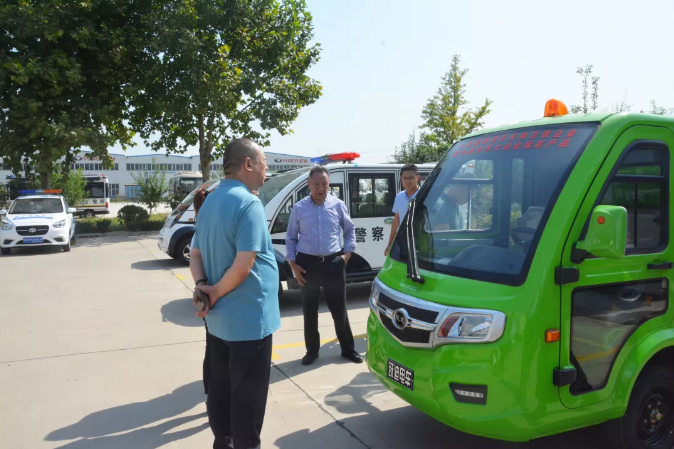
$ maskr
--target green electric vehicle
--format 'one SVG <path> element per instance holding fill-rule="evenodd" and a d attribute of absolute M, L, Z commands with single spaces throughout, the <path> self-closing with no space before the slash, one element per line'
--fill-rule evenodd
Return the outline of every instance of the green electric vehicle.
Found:
<path fill-rule="evenodd" d="M 674 444 L 674 311 L 669 305 L 674 257 L 670 217 L 671 168 L 674 145 L 674 118 L 632 113 L 569 115 L 563 102 L 550 99 L 542 119 L 476 132 L 455 143 L 429 175 L 399 228 L 391 252 L 371 288 L 366 361 L 380 382 L 408 403 L 445 424 L 468 433 L 501 440 L 524 441 L 602 423 L 612 448 L 671 448 Z"/>

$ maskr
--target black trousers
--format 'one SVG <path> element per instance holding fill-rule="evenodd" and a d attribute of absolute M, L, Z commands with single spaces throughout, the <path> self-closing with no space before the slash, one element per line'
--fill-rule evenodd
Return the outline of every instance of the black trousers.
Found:
<path fill-rule="evenodd" d="M 325 294 L 328 307 L 332 315 L 337 336 L 341 346 L 342 353 L 351 353 L 354 349 L 354 341 L 348 318 L 346 303 L 345 270 L 345 263 L 340 253 L 325 257 L 323 261 L 316 257 L 298 253 L 295 262 L 307 272 L 303 274 L 306 283 L 301 289 L 301 293 L 303 304 L 305 345 L 308 353 L 318 353 L 320 346 L 320 335 L 318 329 L 318 314 L 320 287 L 322 286 Z"/>
<path fill-rule="evenodd" d="M 229 449 L 228 442 L 233 439 L 234 449 L 252 449 L 260 446 L 260 438 L 266 407 L 269 384 L 271 364 L 272 340 L 271 335 L 261 340 L 229 342 L 208 334 L 208 344 L 210 369 L 207 396 L 207 409 L 210 426 L 215 436 L 214 449 Z"/>

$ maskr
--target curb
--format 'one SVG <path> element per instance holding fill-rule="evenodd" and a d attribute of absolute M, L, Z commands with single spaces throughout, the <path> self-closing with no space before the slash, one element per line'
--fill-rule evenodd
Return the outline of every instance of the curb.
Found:
<path fill-rule="evenodd" d="M 160 235 L 158 231 L 114 231 L 116 232 L 101 233 L 75 234 L 76 239 L 88 239 L 109 237 L 132 236 L 149 236 L 147 235 L 156 236 Z"/>

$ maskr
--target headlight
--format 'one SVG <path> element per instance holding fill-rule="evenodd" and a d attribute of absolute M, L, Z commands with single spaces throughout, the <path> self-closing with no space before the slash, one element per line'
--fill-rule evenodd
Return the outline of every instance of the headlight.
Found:
<path fill-rule="evenodd" d="M 65 227 L 65 226 L 67 222 L 65 219 L 58 222 L 52 224 L 53 227 L 56 228 L 61 228 Z"/>
<path fill-rule="evenodd" d="M 369 300 L 370 298 L 370 304 L 374 311 L 377 312 L 378 301 L 379 299 L 380 289 L 376 280 L 377 279 L 375 279 L 372 284 L 370 295 Z"/>
<path fill-rule="evenodd" d="M 2 219 L 2 225 L 1 229 L 5 231 L 8 231 L 13 229 L 14 227 L 14 225 L 9 221 L 5 219 Z"/>
<path fill-rule="evenodd" d="M 438 338 L 458 341 L 491 342 L 498 340 L 503 334 L 505 323 L 505 315 L 499 312 L 487 313 L 475 313 L 457 312 L 448 316 L 440 328 L 438 334 Z"/>

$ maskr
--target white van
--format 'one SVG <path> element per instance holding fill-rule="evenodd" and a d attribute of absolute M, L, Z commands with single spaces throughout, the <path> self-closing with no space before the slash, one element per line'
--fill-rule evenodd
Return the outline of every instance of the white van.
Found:
<path fill-rule="evenodd" d="M 403 164 L 374 164 L 370 165 L 336 163 L 326 165 L 330 178 L 330 193 L 344 201 L 356 228 L 357 247 L 347 266 L 347 283 L 373 280 L 385 261 L 384 251 L 388 242 L 394 216 L 392 209 L 395 197 L 401 189 L 400 170 Z M 286 252 L 285 240 L 289 216 L 294 204 L 310 194 L 307 183 L 310 166 L 282 173 L 269 179 L 259 191 L 259 197 L 264 205 L 280 274 L 280 281 L 286 281 L 289 289 L 300 288 L 285 258 Z M 194 230 L 193 192 L 168 218 L 159 236 L 159 248 L 171 256 L 189 264 L 189 246 Z M 418 165 L 422 184 L 435 166 L 433 163 Z M 198 188 L 215 189 L 220 181 L 209 181 Z"/>

